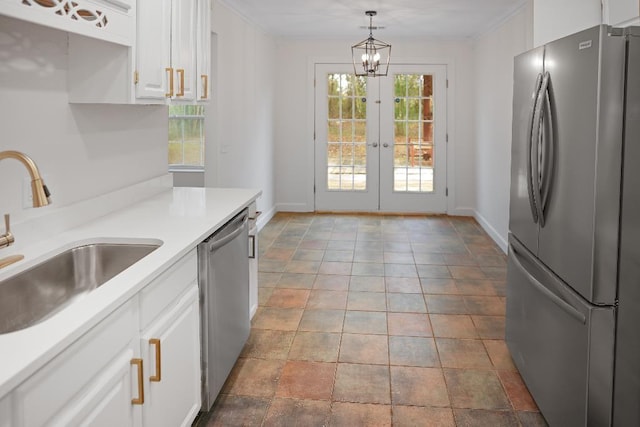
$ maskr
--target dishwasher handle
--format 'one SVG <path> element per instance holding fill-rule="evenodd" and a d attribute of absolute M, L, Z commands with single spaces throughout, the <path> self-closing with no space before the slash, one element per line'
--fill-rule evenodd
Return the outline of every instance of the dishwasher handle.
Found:
<path fill-rule="evenodd" d="M 249 218 L 248 215 L 245 215 L 244 218 L 234 231 L 218 240 L 215 239 L 215 235 L 209 242 L 209 251 L 212 252 L 218 249 L 234 239 L 240 234 L 242 233 L 248 223 Z"/>

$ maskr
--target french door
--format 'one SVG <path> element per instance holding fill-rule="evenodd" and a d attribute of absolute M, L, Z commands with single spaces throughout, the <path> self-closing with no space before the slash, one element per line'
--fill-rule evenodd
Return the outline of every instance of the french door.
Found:
<path fill-rule="evenodd" d="M 321 211 L 446 212 L 446 65 L 391 65 L 388 77 L 367 78 L 354 76 L 351 64 L 315 64 L 315 209 Z"/>

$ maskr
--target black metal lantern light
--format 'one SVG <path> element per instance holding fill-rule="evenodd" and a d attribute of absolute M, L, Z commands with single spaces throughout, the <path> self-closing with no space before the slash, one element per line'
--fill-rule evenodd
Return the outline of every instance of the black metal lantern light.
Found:
<path fill-rule="evenodd" d="M 370 18 L 369 31 L 369 37 L 361 42 L 352 46 L 352 55 L 355 74 L 358 76 L 365 76 L 374 77 L 387 75 L 390 59 L 391 45 L 374 38 L 372 34 L 373 27 L 372 22 L 372 18 L 378 13 L 375 11 L 366 11 L 365 14 Z"/>

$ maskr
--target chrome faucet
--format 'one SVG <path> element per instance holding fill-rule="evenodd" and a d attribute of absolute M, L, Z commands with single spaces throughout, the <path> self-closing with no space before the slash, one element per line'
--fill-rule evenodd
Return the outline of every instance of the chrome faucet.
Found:
<path fill-rule="evenodd" d="M 31 178 L 31 186 L 33 203 L 33 207 L 42 207 L 48 205 L 50 202 L 49 198 L 50 194 L 42 179 L 38 169 L 34 161 L 26 155 L 17 151 L 2 151 L 0 154 L 0 160 L 11 158 L 18 160 L 27 168 Z M 10 230 L 10 219 L 9 214 L 5 214 L 5 233 L 0 235 L 0 248 L 7 247 L 14 243 L 15 239 Z M 25 258 L 21 255 L 14 255 L 0 259 L 0 269 L 6 266 Z"/>

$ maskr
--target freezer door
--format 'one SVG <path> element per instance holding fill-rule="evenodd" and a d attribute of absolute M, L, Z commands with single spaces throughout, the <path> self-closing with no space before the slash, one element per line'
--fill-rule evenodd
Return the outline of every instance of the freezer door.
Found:
<path fill-rule="evenodd" d="M 616 266 L 621 165 L 623 92 L 624 86 L 624 38 L 608 35 L 606 26 L 599 26 L 553 42 L 545 46 L 544 70 L 550 75 L 549 93 L 554 146 L 553 151 L 553 167 L 540 170 L 548 175 L 540 178 L 549 185 L 544 225 L 540 230 L 538 245 L 538 258 L 583 297 L 592 302 L 602 304 L 613 304 L 615 300 Z"/>
<path fill-rule="evenodd" d="M 514 362 L 547 422 L 552 426 L 610 426 L 613 364 L 614 307 L 599 307 L 590 304 L 578 295 L 546 268 L 511 235 L 509 245 L 506 326 L 506 340 Z"/>
<path fill-rule="evenodd" d="M 627 89 L 625 133 L 623 191 L 621 220 L 620 245 L 619 303 L 616 345 L 614 409 L 614 425 L 640 425 L 640 412 L 637 407 L 640 400 L 640 335 L 638 331 L 640 323 L 640 244 L 640 192 L 637 187 L 640 180 L 640 169 L 637 164 L 640 159 L 640 87 L 640 45 L 640 35 L 629 38 L 628 57 L 628 76 L 637 76 L 628 80 Z"/>
<path fill-rule="evenodd" d="M 514 60 L 514 82 L 513 105 L 511 171 L 510 210 L 510 232 L 516 235 L 521 242 L 530 250 L 537 254 L 538 235 L 537 212 L 533 204 L 531 158 L 532 130 L 535 102 L 542 81 L 543 61 L 544 51 L 542 47 L 517 56 Z"/>

